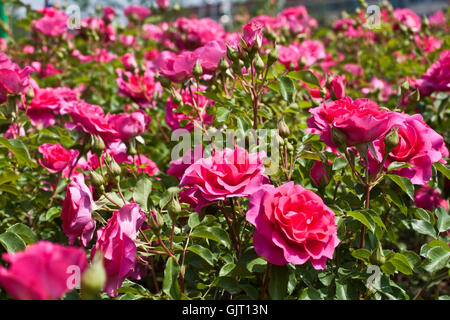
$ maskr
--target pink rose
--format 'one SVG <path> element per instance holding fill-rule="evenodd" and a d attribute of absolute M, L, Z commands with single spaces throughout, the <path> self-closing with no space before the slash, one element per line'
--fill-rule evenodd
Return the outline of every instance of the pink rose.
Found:
<path fill-rule="evenodd" d="M 73 177 L 67 188 L 66 194 L 61 213 L 61 218 L 63 222 L 62 227 L 69 240 L 69 245 L 74 245 L 76 238 L 80 237 L 82 245 L 86 247 L 92 238 L 95 230 L 96 224 L 95 220 L 92 219 L 91 211 L 93 203 L 93 197 L 90 189 L 86 185 L 84 181 L 84 176 L 80 174 Z"/>
<path fill-rule="evenodd" d="M 66 167 L 71 165 L 74 159 L 78 156 L 79 152 L 78 150 L 67 150 L 62 147 L 60 143 L 54 144 L 49 143 L 45 143 L 38 148 L 39 152 L 43 155 L 43 160 L 39 159 L 40 164 L 51 172 L 55 173 L 63 171 Z"/>
<path fill-rule="evenodd" d="M 192 52 L 186 51 L 179 54 L 178 55 L 172 52 L 166 51 L 162 51 L 156 58 L 154 62 L 156 68 L 159 72 L 162 75 L 169 78 L 171 80 L 176 82 L 184 80 L 192 76 L 193 68 L 197 60 L 197 56 Z"/>
<path fill-rule="evenodd" d="M 33 20 L 31 26 L 33 28 L 45 35 L 53 37 L 62 35 L 68 30 L 68 26 L 69 18 L 64 12 L 59 10 L 52 7 L 47 7 L 36 11 L 43 13 L 43 17 L 37 20 Z"/>
<path fill-rule="evenodd" d="M 271 185 L 264 185 L 251 195 L 249 199 L 249 209 L 246 215 L 246 219 L 257 228 L 253 236 L 253 242 L 256 253 L 265 258 L 271 263 L 277 265 L 285 265 L 289 263 L 299 265 L 310 261 L 316 270 L 325 270 L 327 258 L 332 259 L 335 247 L 338 245 L 337 228 L 333 211 L 325 205 L 320 197 L 314 193 L 291 181 L 277 188 Z"/>
<path fill-rule="evenodd" d="M 20 69 L 18 65 L 11 61 L 7 55 L 0 51 L 0 103 L 6 102 L 7 95 L 18 95 L 27 91 L 30 81 L 29 75 L 33 70 L 30 66 L 23 69 Z"/>
<path fill-rule="evenodd" d="M 110 116 L 108 121 L 111 128 L 118 132 L 118 137 L 124 141 L 128 140 L 133 137 L 141 134 L 145 132 L 148 128 L 151 118 L 145 114 L 144 110 L 139 110 L 132 113 L 128 113 L 116 114 Z"/>
<path fill-rule="evenodd" d="M 185 172 L 188 167 L 199 159 L 203 157 L 203 149 L 202 145 L 197 145 L 194 150 L 190 149 L 180 158 L 176 160 L 170 161 L 170 167 L 167 171 L 167 174 L 175 177 L 179 180 L 181 180 Z"/>
<path fill-rule="evenodd" d="M 306 33 L 310 33 L 312 28 L 317 27 L 317 21 L 309 16 L 307 9 L 303 6 L 298 6 L 294 7 L 290 7 L 283 10 L 279 15 L 280 17 L 285 19 L 286 23 L 289 27 L 290 31 L 295 34 Z"/>
<path fill-rule="evenodd" d="M 81 274 L 87 267 L 87 259 L 84 250 L 74 247 L 68 247 L 58 244 L 45 241 L 40 241 L 26 247 L 24 251 L 13 253 L 3 253 L 3 259 L 9 263 L 9 269 L 0 266 L 0 285 L 12 296 L 16 299 L 25 300 L 54 300 L 59 299 L 67 292 L 73 289 L 68 287 L 71 282 L 69 277 L 73 276 L 74 267 L 78 267 Z"/>
<path fill-rule="evenodd" d="M 107 23 L 112 22 L 112 19 L 113 21 L 115 15 L 115 11 L 113 7 L 107 6 L 106 5 L 103 9 L 103 18 Z"/>
<path fill-rule="evenodd" d="M 129 164 L 133 164 L 133 163 L 137 166 L 138 170 L 137 168 L 138 173 L 140 173 L 144 172 L 151 176 L 153 176 L 159 172 L 159 169 L 154 161 L 142 154 L 138 155 L 134 155 L 134 157 L 129 157 L 132 159 L 128 159 L 122 162 Z"/>
<path fill-rule="evenodd" d="M 442 45 L 442 41 L 441 41 L 433 36 L 432 35 L 428 36 L 423 35 L 422 38 L 420 35 L 416 34 L 414 37 L 414 39 L 418 47 L 420 47 L 424 52 L 429 53 L 440 49 Z"/>
<path fill-rule="evenodd" d="M 326 169 L 324 163 L 320 161 L 315 161 L 315 163 L 311 169 L 310 172 L 310 176 L 312 181 L 314 182 L 315 186 L 325 186 L 329 183 L 330 179 L 326 171 Z"/>
<path fill-rule="evenodd" d="M 385 168 L 392 162 L 402 162 L 409 163 L 411 167 L 398 169 L 393 171 L 396 175 L 407 177 L 414 184 L 424 185 L 432 177 L 432 164 L 436 162 L 445 162 L 443 158 L 445 151 L 442 147 L 445 147 L 443 138 L 426 124 L 420 114 L 410 115 L 403 113 L 395 113 L 391 113 L 391 119 L 392 127 L 398 127 L 399 143 L 389 154 L 385 163 Z M 378 154 L 378 159 L 382 160 L 384 153 L 384 134 L 378 140 L 373 143 Z"/>
<path fill-rule="evenodd" d="M 395 94 L 395 92 L 389 84 L 388 82 L 382 79 L 375 77 L 373 77 L 370 83 L 370 88 L 365 87 L 361 89 L 362 93 L 366 95 L 370 93 L 371 92 L 378 92 L 379 94 L 378 96 L 380 101 L 387 101 L 391 95 Z"/>
<path fill-rule="evenodd" d="M 435 91 L 450 92 L 450 50 L 445 50 L 441 52 L 440 57 L 437 61 L 432 64 L 424 75 L 422 75 L 422 79 L 418 80 L 419 88 L 421 96 L 427 96 Z"/>
<path fill-rule="evenodd" d="M 169 0 L 156 0 L 156 2 L 159 8 L 160 7 L 162 9 L 167 9 L 169 6 Z"/>
<path fill-rule="evenodd" d="M 436 12 L 428 18 L 430 27 L 431 26 L 438 26 L 445 25 L 446 23 L 446 18 L 444 12 L 441 10 L 440 10 Z"/>
<path fill-rule="evenodd" d="M 126 8 L 123 11 L 125 15 L 126 16 L 131 19 L 141 20 L 145 20 L 148 16 L 150 16 L 152 12 L 148 9 L 145 7 L 138 5 L 131 5 Z"/>
<path fill-rule="evenodd" d="M 347 137 L 347 146 L 352 146 L 373 141 L 386 134 L 391 127 L 389 112 L 382 109 L 374 102 L 368 99 L 357 99 L 353 100 L 348 96 L 339 100 L 326 102 L 318 107 L 309 110 L 314 117 L 307 119 L 309 131 L 313 133 L 321 133 L 321 139 L 329 146 L 333 148 L 337 147 L 332 140 L 332 127 L 339 129 Z"/>
<path fill-rule="evenodd" d="M 421 30 L 421 20 L 419 16 L 411 10 L 407 8 L 402 9 L 400 8 L 395 10 L 393 14 L 395 19 L 400 23 L 406 26 L 412 30 L 412 31 L 417 32 Z"/>
<path fill-rule="evenodd" d="M 71 89 L 66 87 L 54 88 L 45 88 L 33 87 L 34 95 L 27 108 L 27 114 L 31 121 L 31 123 L 39 129 L 49 126 L 56 125 L 55 116 L 59 115 L 62 108 L 67 107 L 69 102 L 77 100 L 80 95 L 79 89 Z M 21 105 L 22 110 L 26 108 Z"/>
<path fill-rule="evenodd" d="M 180 92 L 181 97 L 184 104 L 192 107 L 192 112 L 188 115 L 181 112 L 177 112 L 178 105 L 174 103 L 171 97 L 167 100 L 166 107 L 165 120 L 168 126 L 173 130 L 183 127 L 186 129 L 190 131 L 194 130 L 194 122 L 199 122 L 201 121 L 207 124 L 211 124 L 213 115 L 207 115 L 207 108 L 212 106 L 215 103 L 202 95 L 193 92 L 199 91 L 193 85 L 191 89 L 193 93 L 191 97 L 191 95 L 188 88 Z M 200 116 L 194 108 L 194 103 L 193 98 L 198 109 L 200 112 Z M 183 126 L 182 126 L 181 121 L 185 122 Z"/>
<path fill-rule="evenodd" d="M 261 185 L 269 182 L 268 178 L 264 173 L 265 168 L 261 161 L 265 154 L 261 153 L 253 153 L 249 154 L 245 149 L 238 147 L 234 150 L 226 148 L 221 151 L 217 151 L 210 157 L 200 159 L 186 169 L 185 173 L 180 182 L 180 187 L 184 185 L 185 189 L 180 194 L 180 199 L 184 202 L 195 206 L 196 211 L 200 213 L 203 207 L 213 202 L 233 197 L 246 197 L 253 193 L 261 187 Z"/>
<path fill-rule="evenodd" d="M 206 18 L 198 19 L 194 18 L 190 19 L 185 17 L 180 17 L 175 21 L 174 26 L 177 28 L 169 35 L 176 39 L 175 40 L 176 45 L 180 51 L 187 50 L 193 50 L 211 41 L 225 40 L 226 33 L 221 24 L 210 18 Z"/>
<path fill-rule="evenodd" d="M 256 42 L 256 47 L 260 49 L 262 42 L 262 32 L 263 26 L 260 22 L 252 21 L 244 26 L 243 29 L 243 35 L 242 39 L 249 50 L 252 49 Z"/>
<path fill-rule="evenodd" d="M 333 94 L 334 94 L 334 98 L 338 100 L 345 97 L 346 93 L 345 91 L 346 81 L 347 83 L 345 76 L 338 75 L 334 77 L 330 83 L 330 88 Z"/>
<path fill-rule="evenodd" d="M 145 215 L 141 212 L 140 207 L 136 204 L 127 204 L 118 211 L 114 212 L 112 216 L 105 227 L 100 228 L 97 232 L 97 244 L 92 248 L 91 257 L 94 257 L 96 251 L 99 250 L 104 253 L 104 265 L 107 275 L 107 280 L 104 291 L 113 296 L 117 295 L 116 289 L 119 289 L 124 279 L 135 274 L 137 263 L 136 255 L 137 251 L 135 242 L 138 232 L 145 220 Z"/>
<path fill-rule="evenodd" d="M 444 207 L 448 212 L 449 208 L 448 201 L 442 197 L 440 193 L 435 189 L 430 188 L 427 183 L 424 186 L 415 192 L 415 207 L 421 208 L 432 211 L 438 207 Z"/>
<path fill-rule="evenodd" d="M 226 56 L 226 47 L 223 41 L 212 41 L 207 43 L 203 46 L 195 50 L 194 53 L 198 61 L 202 67 L 204 73 L 213 73 L 217 69 L 221 59 Z"/>
<path fill-rule="evenodd" d="M 299 58 L 303 59 L 305 66 L 308 67 L 325 58 L 326 57 L 325 50 L 323 43 L 317 40 L 304 40 L 298 47 L 298 49 L 300 56 Z"/>
<path fill-rule="evenodd" d="M 81 100 L 71 102 L 69 106 L 62 109 L 60 114 L 68 114 L 72 117 L 73 123 L 66 123 L 66 126 L 69 130 L 78 129 L 90 134 L 101 136 L 105 142 L 110 142 L 118 139 L 118 132 L 111 127 L 108 121 L 108 117 L 105 116 L 103 110 L 100 106 L 89 104 Z"/>
<path fill-rule="evenodd" d="M 119 87 L 119 95 L 126 96 L 130 97 L 138 104 L 142 107 L 151 107 L 152 105 L 153 95 L 161 91 L 161 87 L 159 83 L 155 81 L 154 73 L 148 69 L 142 76 L 136 71 L 133 73 L 129 71 L 124 71 L 118 68 L 116 72 L 118 75 L 116 82 Z"/>
<path fill-rule="evenodd" d="M 133 52 L 129 52 L 129 53 L 124 54 L 120 59 L 126 69 L 133 69 L 137 68 L 137 63 Z"/>
<path fill-rule="evenodd" d="M 144 39 L 151 39 L 155 41 L 160 42 L 163 36 L 163 31 L 158 25 L 152 24 L 144 24 L 142 28 L 144 32 L 141 36 Z"/>

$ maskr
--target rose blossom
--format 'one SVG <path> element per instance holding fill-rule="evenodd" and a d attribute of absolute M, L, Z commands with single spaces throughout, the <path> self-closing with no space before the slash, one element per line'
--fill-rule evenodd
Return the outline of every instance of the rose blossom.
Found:
<path fill-rule="evenodd" d="M 143 20 L 150 16 L 152 12 L 148 9 L 142 6 L 138 5 L 131 5 L 129 6 L 123 10 L 124 14 L 129 18 L 133 18 L 139 20 Z"/>
<path fill-rule="evenodd" d="M 403 9 L 400 8 L 395 10 L 393 14 L 395 19 L 399 22 L 405 25 L 412 30 L 412 31 L 417 32 L 421 30 L 421 20 L 419 16 L 411 10 L 407 8 L 403 8 Z"/>
<path fill-rule="evenodd" d="M 325 186 L 329 183 L 330 179 L 326 171 L 326 169 L 324 163 L 320 161 L 315 161 L 315 163 L 311 169 L 310 172 L 310 177 L 316 186 Z"/>
<path fill-rule="evenodd" d="M 167 9 L 169 6 L 169 0 L 156 0 L 156 2 L 159 8 L 160 7 L 162 9 Z"/>
<path fill-rule="evenodd" d="M 40 88 L 33 85 L 34 96 L 27 106 L 27 114 L 31 121 L 31 123 L 39 129 L 49 126 L 52 126 L 56 123 L 55 116 L 59 115 L 61 109 L 68 106 L 68 102 L 74 101 L 79 97 L 80 93 L 79 89 L 71 89 L 66 87 L 54 88 Z M 21 105 L 22 110 L 26 108 Z"/>
<path fill-rule="evenodd" d="M 116 114 L 110 116 L 108 122 L 112 129 L 118 132 L 118 137 L 124 141 L 128 140 L 133 137 L 141 134 L 145 132 L 148 128 L 151 118 L 145 114 L 144 110 L 139 110 L 132 113 L 128 113 Z"/>
<path fill-rule="evenodd" d="M 69 16 L 67 16 L 64 12 L 59 10 L 52 7 L 47 7 L 36 11 L 43 13 L 43 17 L 37 20 L 33 20 L 31 26 L 33 28 L 45 35 L 53 37 L 61 35 L 65 33 L 68 29 Z"/>
<path fill-rule="evenodd" d="M 61 109 L 61 114 L 68 114 L 72 117 L 73 123 L 66 123 L 66 126 L 69 130 L 78 129 L 90 134 L 101 136 L 105 142 L 110 142 L 118 139 L 118 132 L 111 127 L 108 121 L 108 117 L 105 116 L 103 110 L 100 106 L 88 104 L 80 99 L 69 104 L 69 106 Z"/>
<path fill-rule="evenodd" d="M 86 247 L 92 238 L 95 230 L 96 224 L 95 220 L 92 219 L 91 211 L 93 203 L 93 197 L 90 189 L 86 185 L 84 181 L 84 176 L 80 174 L 73 177 L 67 188 L 66 194 L 61 213 L 61 218 L 63 222 L 62 227 L 69 240 L 69 245 L 74 245 L 76 238 L 80 237 L 82 245 Z"/>
<path fill-rule="evenodd" d="M 268 178 L 264 173 L 265 168 L 261 161 L 265 154 L 263 153 L 253 153 L 249 154 L 245 149 L 237 147 L 233 150 L 226 148 L 221 151 L 216 151 L 211 157 L 199 159 L 186 169 L 185 173 L 180 182 L 180 187 L 184 185 L 185 189 L 180 194 L 181 201 L 195 206 L 196 211 L 200 213 L 203 207 L 213 202 L 233 197 L 246 197 L 253 193 L 261 187 L 261 185 L 269 182 Z"/>
<path fill-rule="evenodd" d="M 388 154 L 385 164 L 386 169 L 391 162 L 404 162 L 412 165 L 410 167 L 393 170 L 394 173 L 400 176 L 407 177 L 414 184 L 424 185 L 432 177 L 432 164 L 436 162 L 445 162 L 442 157 L 448 155 L 448 150 L 446 152 L 443 138 L 426 124 L 420 114 L 411 115 L 395 112 L 390 115 L 392 127 L 398 127 L 399 144 Z M 384 155 L 384 135 L 381 135 L 379 139 L 373 142 L 374 144 L 378 159 L 382 159 Z M 376 170 L 371 164 L 372 170 Z"/>
<path fill-rule="evenodd" d="M 450 91 L 450 50 L 445 50 L 441 52 L 440 57 L 437 61 L 433 63 L 422 77 L 423 78 L 418 80 L 419 88 L 421 96 L 429 96 L 432 92 L 437 91 L 447 92 Z"/>
<path fill-rule="evenodd" d="M 334 95 L 335 99 L 339 99 L 344 98 L 346 94 L 345 92 L 346 80 L 346 76 L 336 75 L 332 80 L 330 83 L 330 88 Z"/>
<path fill-rule="evenodd" d="M 335 247 L 338 245 L 337 228 L 333 211 L 325 205 L 320 197 L 314 193 L 291 181 L 278 187 L 270 185 L 263 185 L 249 197 L 249 209 L 246 215 L 246 219 L 257 228 L 253 236 L 253 243 L 256 253 L 265 258 L 271 263 L 277 265 L 285 265 L 289 263 L 299 265 L 310 261 L 316 270 L 325 270 L 327 259 L 332 259 Z"/>
<path fill-rule="evenodd" d="M 243 35 L 242 39 L 248 49 L 252 49 L 255 44 L 255 42 L 258 48 L 261 46 L 262 42 L 262 32 L 263 26 L 260 22 L 252 21 L 244 26 L 243 29 Z"/>
<path fill-rule="evenodd" d="M 7 55 L 0 51 L 0 103 L 5 102 L 8 94 L 15 95 L 25 93 L 28 88 L 30 81 L 29 75 L 33 70 L 30 66 L 23 69 L 20 69 L 18 65 L 11 61 Z"/>
<path fill-rule="evenodd" d="M 9 263 L 9 270 L 0 265 L 0 285 L 12 296 L 16 299 L 25 300 L 54 300 L 59 299 L 67 292 L 73 290 L 67 286 L 73 273 L 70 268 L 78 267 L 81 275 L 87 267 L 87 262 L 86 253 L 81 248 L 63 246 L 59 244 L 44 241 L 40 241 L 26 247 L 24 251 L 13 253 L 3 253 L 3 259 Z"/>
<path fill-rule="evenodd" d="M 414 199 L 416 207 L 421 208 L 432 211 L 438 207 L 444 207 L 448 212 L 449 208 L 448 201 L 442 197 L 440 193 L 435 189 L 430 188 L 427 183 L 424 186 L 415 192 L 415 199 Z"/>
<path fill-rule="evenodd" d="M 374 102 L 368 99 L 357 99 L 353 100 L 348 96 L 339 100 L 326 102 L 318 107 L 308 110 L 313 116 L 307 120 L 309 131 L 313 133 L 321 133 L 321 139 L 329 146 L 334 148 L 338 147 L 332 141 L 332 127 L 339 129 L 347 137 L 347 146 L 352 146 L 373 141 L 384 135 L 391 128 L 390 123 L 389 112 L 382 109 Z"/>
<path fill-rule="evenodd" d="M 60 143 L 54 144 L 49 143 L 45 143 L 38 148 L 39 152 L 43 155 L 43 160 L 39 159 L 40 164 L 51 172 L 55 173 L 63 171 L 67 166 L 72 164 L 73 160 L 78 156 L 79 152 L 78 150 L 67 150 L 62 147 Z"/>
<path fill-rule="evenodd" d="M 134 275 L 137 267 L 137 257 L 136 259 L 137 250 L 135 242 L 138 232 L 145 220 L 145 216 L 141 211 L 139 205 L 135 204 L 128 204 L 123 206 L 120 210 L 113 213 L 106 226 L 101 228 L 97 232 L 97 244 L 92 248 L 91 257 L 94 257 L 96 251 L 99 250 L 103 252 L 104 256 L 104 265 L 107 275 L 107 281 L 104 290 L 111 296 L 117 296 L 116 290 L 120 287 L 124 279 Z"/>
<path fill-rule="evenodd" d="M 203 157 L 203 148 L 201 144 L 195 147 L 194 150 L 190 149 L 180 158 L 176 160 L 170 161 L 170 167 L 167 171 L 167 174 L 175 177 L 179 180 L 181 180 L 185 172 L 188 167 L 199 159 Z"/>
<path fill-rule="evenodd" d="M 119 88 L 119 95 L 126 96 L 130 97 L 138 104 L 142 107 L 151 107 L 152 105 L 153 95 L 161 91 L 161 87 L 159 83 L 155 81 L 154 74 L 151 70 L 146 70 L 142 76 L 136 70 L 134 73 L 117 68 L 116 72 L 118 76 L 116 82 Z"/>

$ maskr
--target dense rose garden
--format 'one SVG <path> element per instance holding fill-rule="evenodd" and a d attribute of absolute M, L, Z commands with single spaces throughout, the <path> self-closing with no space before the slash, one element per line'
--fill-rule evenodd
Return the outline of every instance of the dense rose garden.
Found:
<path fill-rule="evenodd" d="M 79 28 L 70 28 L 73 18 L 62 8 L 27 9 L 26 17 L 18 22 L 29 36 L 0 42 L 0 193 L 0 240 L 2 253 L 0 265 L 0 297 L 8 299 L 449 299 L 450 231 L 449 203 L 450 187 L 449 151 L 450 35 L 449 11 L 440 11 L 422 18 L 409 9 L 394 9 L 387 1 L 380 4 L 379 22 L 367 13 L 364 0 L 355 12 L 345 13 L 338 19 L 322 26 L 301 6 L 285 8 L 277 16 L 259 15 L 230 31 L 211 18 L 179 17 L 166 1 L 157 1 L 159 7 L 128 6 L 124 11 L 128 26 L 120 27 L 114 7 L 103 7 L 96 16 L 82 19 Z"/>

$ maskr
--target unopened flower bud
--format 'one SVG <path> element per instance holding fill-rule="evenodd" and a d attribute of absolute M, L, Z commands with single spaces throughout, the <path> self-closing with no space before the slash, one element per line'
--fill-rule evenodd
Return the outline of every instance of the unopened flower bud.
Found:
<path fill-rule="evenodd" d="M 158 211 L 152 210 L 150 213 L 150 218 L 149 216 L 148 222 L 150 229 L 157 235 L 159 234 L 160 230 L 164 224 L 164 220 L 162 216 Z"/>
<path fill-rule="evenodd" d="M 377 247 L 372 253 L 369 259 L 369 260 L 371 264 L 380 266 L 384 264 L 386 260 L 384 255 L 383 250 L 381 246 L 381 244 L 378 240 Z"/>
<path fill-rule="evenodd" d="M 92 148 L 95 154 L 100 155 L 102 154 L 105 148 L 105 145 L 103 139 L 99 136 L 91 136 L 93 137 L 93 141 Z"/>
<path fill-rule="evenodd" d="M 262 59 L 259 54 L 256 54 L 255 57 L 254 62 L 254 66 L 257 73 L 259 73 L 264 69 L 265 65 Z"/>
<path fill-rule="evenodd" d="M 92 184 L 95 188 L 104 189 L 104 185 L 105 183 L 104 178 L 100 174 L 95 171 L 90 171 L 90 176 Z"/>
<path fill-rule="evenodd" d="M 85 300 L 89 300 L 98 298 L 99 292 L 103 289 L 106 282 L 106 272 L 103 263 L 103 254 L 101 251 L 97 251 L 95 254 L 91 264 L 89 268 L 83 273 L 81 281 L 81 297 Z"/>
<path fill-rule="evenodd" d="M 199 60 L 197 60 L 193 68 L 193 74 L 195 78 L 198 78 L 203 74 L 203 70 L 201 64 L 200 65 Z"/>
<path fill-rule="evenodd" d="M 271 49 L 268 56 L 268 63 L 267 61 L 268 67 L 277 61 L 279 56 L 279 52 L 277 46 L 273 46 L 275 47 Z"/>
<path fill-rule="evenodd" d="M 169 214 L 173 221 L 175 221 L 178 214 L 181 213 L 182 209 L 177 197 L 175 196 L 176 197 L 172 197 L 171 201 L 168 204 L 167 209 Z"/>
<path fill-rule="evenodd" d="M 283 118 L 282 117 L 278 123 L 278 127 L 279 133 L 281 137 L 285 138 L 289 137 L 290 133 L 290 130 Z"/>
<path fill-rule="evenodd" d="M 335 145 L 339 147 L 337 148 L 346 148 L 347 144 L 347 138 L 345 134 L 340 130 L 334 127 L 332 127 L 332 140 Z"/>
<path fill-rule="evenodd" d="M 159 76 L 158 79 L 160 83 L 163 88 L 167 88 L 167 89 L 171 87 L 171 82 L 169 78 L 163 76 Z"/>
<path fill-rule="evenodd" d="M 386 134 L 386 135 L 384 139 L 385 149 L 385 154 L 389 154 L 398 144 L 399 142 L 398 129 L 397 127 L 392 129 Z"/>
<path fill-rule="evenodd" d="M 229 59 L 233 62 L 235 62 L 239 60 L 239 55 L 237 51 L 232 49 L 228 44 L 226 45 L 227 49 L 227 55 L 228 59 Z"/>
<path fill-rule="evenodd" d="M 227 70 L 230 66 L 226 59 L 224 58 L 223 57 L 220 61 L 219 66 L 219 70 L 223 71 L 223 72 Z"/>

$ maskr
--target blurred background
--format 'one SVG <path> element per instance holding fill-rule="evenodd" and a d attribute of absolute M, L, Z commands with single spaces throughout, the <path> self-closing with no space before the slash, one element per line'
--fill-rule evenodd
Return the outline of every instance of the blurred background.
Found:
<path fill-rule="evenodd" d="M 260 14 L 274 14 L 286 7 L 301 5 L 306 6 L 310 15 L 319 20 L 326 19 L 330 16 L 337 16 L 342 10 L 352 11 L 358 7 L 358 0 L 271 0 L 273 1 L 262 0 L 171 0 L 171 6 L 179 7 L 186 15 L 194 14 L 200 17 L 210 17 L 217 20 L 222 20 L 227 23 L 237 14 L 241 13 Z M 80 6 L 83 15 L 92 15 L 95 11 L 95 6 L 112 6 L 118 9 L 126 7 L 131 4 L 140 4 L 146 6 L 156 5 L 154 0 L 82 0 L 72 1 L 68 0 L 64 1 L 48 0 L 21 0 L 22 3 L 29 4 L 34 8 L 38 8 L 48 5 L 63 4 L 64 2 L 68 4 L 76 4 Z M 421 15 L 427 15 L 436 11 L 444 8 L 450 4 L 450 0 L 390 0 L 391 4 L 396 8 L 409 8 Z M 368 4 L 376 4 L 381 1 L 372 1 L 368 0 Z"/>

